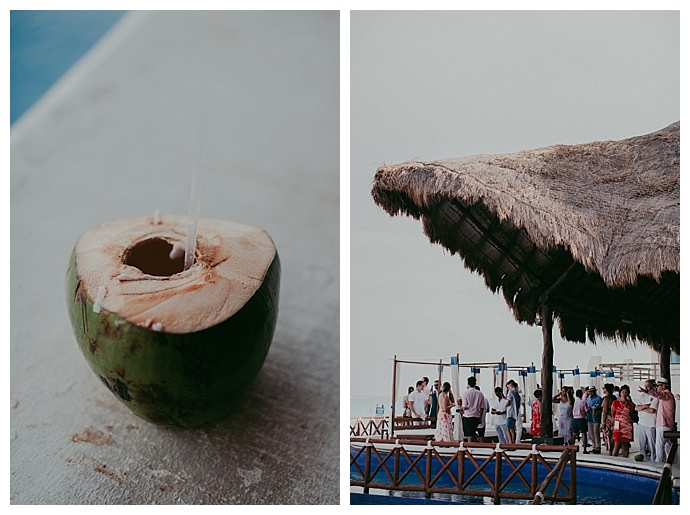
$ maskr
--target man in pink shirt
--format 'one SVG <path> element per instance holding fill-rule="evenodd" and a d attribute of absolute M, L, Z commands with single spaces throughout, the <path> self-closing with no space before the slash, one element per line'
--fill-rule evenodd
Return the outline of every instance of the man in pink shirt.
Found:
<path fill-rule="evenodd" d="M 468 387 L 462 396 L 463 431 L 469 442 L 478 441 L 477 429 L 481 421 L 484 420 L 486 413 L 486 403 L 483 393 L 475 388 L 476 384 L 476 377 L 470 376 L 467 381 Z"/>
<path fill-rule="evenodd" d="M 672 441 L 664 437 L 664 431 L 671 431 L 675 426 L 675 414 L 676 406 L 674 396 L 670 390 L 669 381 L 665 378 L 661 378 L 657 380 L 657 386 L 647 391 L 650 396 L 658 399 L 658 404 L 656 408 L 656 435 L 655 456 L 656 462 L 665 463 L 671 447 Z"/>

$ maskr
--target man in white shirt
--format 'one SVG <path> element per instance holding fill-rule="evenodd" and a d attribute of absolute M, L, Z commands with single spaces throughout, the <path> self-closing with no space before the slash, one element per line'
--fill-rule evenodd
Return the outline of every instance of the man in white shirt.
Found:
<path fill-rule="evenodd" d="M 635 408 L 639 416 L 639 421 L 637 425 L 638 431 L 638 437 L 640 449 L 638 455 L 634 457 L 636 461 L 644 461 L 647 457 L 647 452 L 650 452 L 650 461 L 656 461 L 655 445 L 656 441 L 655 427 L 656 419 L 656 407 L 659 401 L 648 394 L 649 391 L 656 387 L 656 382 L 652 379 L 645 380 L 644 389 L 640 393 L 638 402 Z"/>
<path fill-rule="evenodd" d="M 589 454 L 587 447 L 587 440 L 588 426 L 586 410 L 587 404 L 583 397 L 583 391 L 579 388 L 576 392 L 576 396 L 573 407 L 573 418 L 571 424 L 573 435 L 573 443 L 581 434 L 582 440 L 582 448 L 584 454 Z"/>
<path fill-rule="evenodd" d="M 422 391 L 426 397 L 427 404 L 425 406 L 425 412 L 428 417 L 431 405 L 431 400 L 430 398 L 432 393 L 432 389 L 429 383 L 429 378 L 425 376 L 422 379 L 424 385 Z"/>
<path fill-rule="evenodd" d="M 427 396 L 423 393 L 424 386 L 424 382 L 420 379 L 416 384 L 416 388 L 408 397 L 411 406 L 412 418 L 421 418 L 423 421 L 426 417 L 425 407 L 428 403 Z"/>
<path fill-rule="evenodd" d="M 506 431 L 506 418 L 507 402 L 505 397 L 504 397 L 502 388 L 500 386 L 495 388 L 495 396 L 496 396 L 491 409 L 491 413 L 493 416 L 493 423 L 496 429 L 498 439 L 500 443 L 508 443 L 505 431 Z"/>
<path fill-rule="evenodd" d="M 430 395 L 431 391 L 431 386 L 429 386 L 429 378 L 425 376 L 422 378 L 423 386 L 423 392 L 427 397 Z"/>

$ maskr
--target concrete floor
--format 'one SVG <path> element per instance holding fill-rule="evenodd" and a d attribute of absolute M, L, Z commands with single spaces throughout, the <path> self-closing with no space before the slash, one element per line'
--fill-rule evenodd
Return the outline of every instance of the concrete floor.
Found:
<path fill-rule="evenodd" d="M 10 503 L 15 504 L 328 504 L 339 503 L 339 254 L 339 21 L 337 12 L 131 12 L 11 128 L 11 392 Z M 64 298 L 64 279 L 71 248 L 84 231 L 104 221 L 132 216 L 186 212 L 192 173 L 201 160 L 205 169 L 201 185 L 201 216 L 225 218 L 264 227 L 275 240 L 282 264 L 280 312 L 274 341 L 263 368 L 229 419 L 210 428 L 184 431 L 161 428 L 137 418 L 103 387 L 80 354 L 70 326 Z M 200 145 L 198 119 L 207 119 L 208 138 Z"/>

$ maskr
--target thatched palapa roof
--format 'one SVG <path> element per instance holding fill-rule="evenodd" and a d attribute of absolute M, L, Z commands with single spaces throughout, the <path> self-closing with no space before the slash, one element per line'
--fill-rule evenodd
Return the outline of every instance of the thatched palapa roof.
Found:
<path fill-rule="evenodd" d="M 405 214 L 421 220 L 428 239 L 461 256 L 468 268 L 481 274 L 492 292 L 501 291 L 518 321 L 533 324 L 542 304 L 547 302 L 559 322 L 562 337 L 575 342 L 594 341 L 597 335 L 644 341 L 658 349 L 667 346 L 679 353 L 680 313 L 680 210 L 679 121 L 657 132 L 624 140 L 572 145 L 560 145 L 502 155 L 482 155 L 429 162 L 411 161 L 378 169 L 371 192 L 375 202 L 391 215 Z"/>

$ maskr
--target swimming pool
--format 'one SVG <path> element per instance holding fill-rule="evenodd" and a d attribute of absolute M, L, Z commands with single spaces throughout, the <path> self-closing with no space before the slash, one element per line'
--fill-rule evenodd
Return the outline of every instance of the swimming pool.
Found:
<path fill-rule="evenodd" d="M 619 505 L 648 505 L 652 503 L 658 483 L 658 475 L 651 470 L 647 472 L 639 469 L 631 469 L 627 471 L 621 466 L 616 467 L 601 463 L 595 464 L 578 461 L 575 468 L 577 504 L 590 505 L 596 504 Z M 412 491 L 388 490 L 384 488 L 372 489 L 369 494 L 364 494 L 361 487 L 351 487 L 350 504 L 457 504 L 493 504 L 491 492 L 481 477 L 477 476 L 470 484 L 473 489 L 486 491 L 486 495 L 463 496 L 449 493 L 432 493 L 430 499 L 426 499 L 424 491 Z M 446 471 L 440 474 L 444 464 L 433 458 L 430 465 L 431 477 L 438 477 L 433 485 L 439 489 L 447 488 L 451 489 L 456 485 L 452 476 Z M 364 455 L 357 456 L 358 448 L 351 448 L 351 458 L 356 458 L 357 467 L 353 463 L 350 468 L 350 480 L 355 481 L 362 479 L 361 471 L 364 470 Z M 410 473 L 399 483 L 402 487 L 413 488 L 423 485 L 423 479 L 417 473 Z M 372 477 L 372 482 L 381 485 L 392 484 L 392 478 L 386 470 L 381 469 Z M 503 492 L 516 492 L 525 491 L 524 483 L 514 478 Z M 502 504 L 531 504 L 531 500 L 519 499 L 501 499 Z M 493 462 L 489 462 L 483 470 L 491 479 L 496 471 Z M 537 476 L 538 484 L 546 477 L 548 470 L 540 464 Z M 465 478 L 470 478 L 477 468 L 471 463 L 467 463 L 465 469 Z M 379 463 L 385 460 L 372 455 L 371 470 L 375 470 Z M 427 466 L 426 458 L 422 457 L 417 465 L 419 470 L 425 470 Z M 679 489 L 673 489 L 673 504 L 679 504 Z M 554 487 L 550 486 L 546 491 L 552 491 Z"/>
<path fill-rule="evenodd" d="M 10 12 L 10 123 L 12 124 L 32 105 L 83 55 L 123 16 L 124 11 L 34 10 L 15 10 Z"/>

